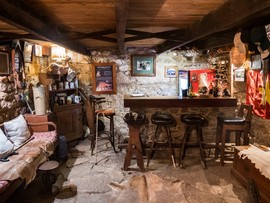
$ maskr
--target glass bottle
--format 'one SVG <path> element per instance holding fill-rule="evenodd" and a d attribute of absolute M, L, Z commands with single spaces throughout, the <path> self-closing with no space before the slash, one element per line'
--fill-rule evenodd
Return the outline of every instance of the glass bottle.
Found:
<path fill-rule="evenodd" d="M 218 97 L 219 95 L 218 81 L 216 80 L 215 86 L 213 88 L 213 95 L 214 97 Z"/>
<path fill-rule="evenodd" d="M 188 90 L 188 94 L 189 96 L 192 95 L 193 89 L 192 84 L 191 82 Z"/>

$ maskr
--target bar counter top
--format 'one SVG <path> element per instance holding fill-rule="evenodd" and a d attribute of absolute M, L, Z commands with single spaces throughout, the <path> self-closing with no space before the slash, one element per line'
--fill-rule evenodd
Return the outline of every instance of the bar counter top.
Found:
<path fill-rule="evenodd" d="M 223 97 L 203 96 L 191 97 L 169 96 L 140 96 L 136 97 L 128 95 L 124 95 L 124 107 L 139 108 L 175 108 L 202 107 L 236 107 L 237 105 L 237 99 L 233 97 Z"/>

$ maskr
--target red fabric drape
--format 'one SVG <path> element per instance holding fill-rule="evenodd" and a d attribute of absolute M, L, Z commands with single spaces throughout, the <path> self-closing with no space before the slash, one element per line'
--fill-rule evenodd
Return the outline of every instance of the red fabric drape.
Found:
<path fill-rule="evenodd" d="M 247 80 L 246 99 L 246 103 L 249 104 L 253 105 L 253 113 L 261 117 L 268 119 L 270 119 L 270 104 L 269 106 L 270 100 L 270 93 L 269 82 L 265 83 L 266 85 L 265 89 L 266 93 L 266 96 L 265 103 L 263 103 L 263 97 L 262 99 L 263 93 L 263 76 L 260 71 L 261 70 L 249 70 L 246 75 L 247 76 Z M 270 74 L 268 74 L 267 77 L 270 78 Z"/>

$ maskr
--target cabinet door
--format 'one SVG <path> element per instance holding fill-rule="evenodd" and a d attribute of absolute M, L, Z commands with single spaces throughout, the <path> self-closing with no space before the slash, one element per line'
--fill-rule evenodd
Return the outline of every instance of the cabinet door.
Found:
<path fill-rule="evenodd" d="M 59 135 L 63 135 L 67 138 L 67 142 L 82 138 L 83 132 L 82 113 L 82 105 L 80 104 L 72 104 L 70 105 L 65 105 L 58 107 L 54 109 L 55 119 L 57 124 L 58 132 Z"/>

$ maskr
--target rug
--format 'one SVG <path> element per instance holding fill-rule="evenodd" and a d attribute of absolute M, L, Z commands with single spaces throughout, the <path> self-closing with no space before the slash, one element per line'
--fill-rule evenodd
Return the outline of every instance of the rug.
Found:
<path fill-rule="evenodd" d="M 114 192 L 113 193 L 109 202 L 114 203 L 124 203 L 128 202 L 131 203 L 135 202 L 146 203 L 162 203 L 166 202 L 183 203 L 200 203 L 204 202 L 211 203 L 228 203 L 241 203 L 237 196 L 233 192 L 233 184 L 219 185 L 211 185 L 203 183 L 198 182 L 194 185 L 180 180 L 173 181 L 162 178 L 155 174 L 150 173 L 146 173 L 145 175 L 134 176 L 120 184 L 116 183 L 110 183 L 110 186 Z"/>

